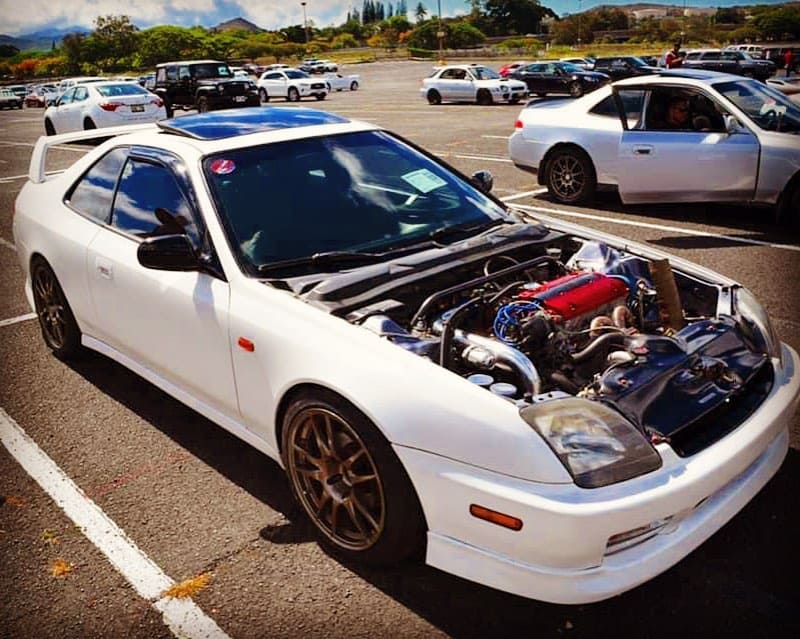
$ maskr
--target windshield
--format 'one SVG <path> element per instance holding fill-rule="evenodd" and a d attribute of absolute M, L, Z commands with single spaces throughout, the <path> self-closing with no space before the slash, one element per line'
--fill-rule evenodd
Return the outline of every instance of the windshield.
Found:
<path fill-rule="evenodd" d="M 792 102 L 780 92 L 766 85 L 754 80 L 743 80 L 714 84 L 715 89 L 739 108 L 761 129 L 793 133 L 797 134 L 800 130 L 800 106 Z"/>
<path fill-rule="evenodd" d="M 96 88 L 99 93 L 105 97 L 121 96 L 140 95 L 152 95 L 151 93 L 137 84 L 128 82 L 119 84 L 98 86 Z"/>
<path fill-rule="evenodd" d="M 572 63 L 565 63 L 560 65 L 562 69 L 568 73 L 583 73 L 584 69 Z"/>
<path fill-rule="evenodd" d="M 498 73 L 491 69 L 487 67 L 477 66 L 479 67 L 472 67 L 470 70 L 474 77 L 479 80 L 483 80 L 500 79 L 501 77 Z"/>
<path fill-rule="evenodd" d="M 311 78 L 308 74 L 302 71 L 296 70 L 286 70 L 285 72 L 286 76 L 290 79 L 294 79 Z"/>
<path fill-rule="evenodd" d="M 387 133 L 372 131 L 290 141 L 219 153 L 204 159 L 204 170 L 231 245 L 245 271 L 256 274 L 270 264 L 333 251 L 383 253 L 430 241 L 454 226 L 470 228 L 505 218 L 504 209 L 471 185 L 436 162 Z"/>
<path fill-rule="evenodd" d="M 628 59 L 631 64 L 636 67 L 648 66 L 646 62 L 640 58 L 635 56 L 633 56 Z"/>

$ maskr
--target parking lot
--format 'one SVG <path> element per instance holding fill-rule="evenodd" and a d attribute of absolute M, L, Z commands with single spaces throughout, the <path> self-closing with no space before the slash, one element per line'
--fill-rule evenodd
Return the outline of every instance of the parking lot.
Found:
<path fill-rule="evenodd" d="M 70 366 L 49 355 L 26 301 L 11 230 L 14 201 L 25 181 L 33 143 L 43 131 L 42 110 L 0 111 L 0 430 L 15 422 L 140 551 L 141 575 L 163 574 L 170 583 L 196 578 L 195 608 L 177 612 L 202 617 L 203 637 L 386 637 L 587 636 L 787 636 L 800 632 L 800 563 L 798 489 L 800 485 L 800 414 L 791 423 L 791 448 L 780 472 L 740 514 L 686 559 L 656 579 L 612 600 L 584 606 L 550 605 L 501 593 L 416 563 L 384 571 L 344 563 L 318 548 L 310 526 L 293 504 L 281 469 L 261 454 L 112 361 L 93 354 Z M 532 216 L 557 217 L 648 244 L 734 278 L 753 291 L 767 309 L 782 339 L 800 351 L 800 236 L 775 226 L 767 210 L 730 206 L 694 205 L 622 206 L 615 194 L 603 194 L 592 207 L 567 207 L 551 202 L 533 177 L 514 168 L 507 156 L 507 140 L 521 106 L 429 105 L 419 95 L 420 80 L 430 72 L 430 62 L 391 61 L 346 67 L 340 72 L 362 74 L 359 91 L 334 92 L 324 101 L 301 104 L 384 125 L 431 152 L 465 174 L 486 168 L 494 174 L 494 194 Z M 7 451 L 0 446 L 0 637 L 174 637 L 162 618 L 163 596 L 142 597 Z M 86 150 L 73 146 L 59 151 L 59 162 L 70 162 Z M 65 561 L 67 575 L 53 576 L 57 560 Z"/>

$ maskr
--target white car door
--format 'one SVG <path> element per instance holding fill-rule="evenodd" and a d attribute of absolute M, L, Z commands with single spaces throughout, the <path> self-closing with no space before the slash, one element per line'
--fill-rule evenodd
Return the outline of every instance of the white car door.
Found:
<path fill-rule="evenodd" d="M 473 83 L 467 79 L 467 73 L 465 69 L 457 68 L 451 68 L 443 71 L 439 77 L 438 88 L 443 99 L 448 100 L 456 101 L 473 100 Z"/>
<path fill-rule="evenodd" d="M 288 90 L 288 80 L 286 76 L 283 72 L 272 72 L 270 73 L 266 73 L 259 82 L 259 86 L 265 88 L 270 97 L 286 97 Z"/>
<path fill-rule="evenodd" d="M 189 203 L 187 185 L 177 178 L 169 165 L 175 158 L 159 153 L 165 164 L 154 159 L 154 152 L 133 149 L 123 168 L 109 225 L 103 227 L 90 244 L 87 256 L 88 281 L 97 320 L 97 339 L 201 401 L 230 416 L 236 415 L 238 410 L 231 362 L 229 329 L 229 287 L 226 281 L 208 272 L 155 270 L 142 267 L 137 258 L 137 251 L 143 238 L 184 232 L 199 250 L 201 233 L 196 210 Z"/>
<path fill-rule="evenodd" d="M 698 93 L 682 91 L 682 95 L 690 95 L 690 105 L 685 128 L 669 129 L 662 119 L 668 107 L 657 108 L 659 101 L 664 102 L 664 97 L 657 90 L 651 91 L 645 106 L 644 121 L 622 133 L 618 157 L 619 195 L 624 203 L 660 202 L 747 201 L 754 197 L 760 149 L 758 138 L 748 130 L 743 128 L 731 134 L 725 128 L 723 117 L 724 110 L 711 99 Z"/>
<path fill-rule="evenodd" d="M 81 108 L 80 104 L 73 104 L 73 100 L 75 89 L 74 87 L 67 90 L 62 94 L 57 103 L 50 116 L 54 126 L 56 133 L 61 133 L 68 132 L 75 130 L 72 124 L 75 120 L 75 111 Z"/>

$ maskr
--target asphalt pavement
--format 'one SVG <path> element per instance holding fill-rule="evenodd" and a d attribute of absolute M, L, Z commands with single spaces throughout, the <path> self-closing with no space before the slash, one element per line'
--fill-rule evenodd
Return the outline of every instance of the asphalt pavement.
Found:
<path fill-rule="evenodd" d="M 94 354 L 68 365 L 49 355 L 26 303 L 11 231 L 14 201 L 24 182 L 34 141 L 43 131 L 43 110 L 0 111 L 0 429 L 16 424 L 60 471 L 30 462 L 48 477 L 56 476 L 68 497 L 54 498 L 0 445 L 0 638 L 125 637 L 147 638 L 179 636 L 169 624 L 182 614 L 203 616 L 211 637 L 274 637 L 559 637 L 798 636 L 800 629 L 800 507 L 800 415 L 792 420 L 790 451 L 780 472 L 741 513 L 685 560 L 652 581 L 608 601 L 582 606 L 551 605 L 504 594 L 416 563 L 382 571 L 345 563 L 319 549 L 309 525 L 293 504 L 281 469 L 272 461 L 112 361 Z M 430 62 L 390 61 L 342 68 L 362 76 L 358 92 L 334 92 L 324 102 L 306 101 L 302 104 L 381 124 L 415 142 L 466 174 L 486 168 L 495 175 L 495 193 L 532 215 L 547 214 L 653 246 L 735 278 L 752 290 L 765 306 L 783 340 L 800 351 L 800 237 L 774 225 L 766 210 L 726 205 L 683 205 L 623 206 L 616 195 L 604 194 L 590 207 L 561 206 L 550 201 L 531 176 L 516 169 L 508 159 L 507 142 L 520 106 L 428 105 L 419 95 L 420 80 L 430 72 Z M 96 505 L 108 538 L 140 554 L 119 570 L 68 513 L 87 497 Z M 164 613 L 165 595 L 158 584 L 179 585 L 192 594 L 193 609 Z M 64 148 L 55 159 L 56 168 L 75 160 L 85 149 Z"/>

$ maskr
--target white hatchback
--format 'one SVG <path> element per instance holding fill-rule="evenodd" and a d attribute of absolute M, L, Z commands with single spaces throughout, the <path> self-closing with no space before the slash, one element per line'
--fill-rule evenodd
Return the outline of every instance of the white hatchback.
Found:
<path fill-rule="evenodd" d="M 119 81 L 108 81 L 80 84 L 66 90 L 54 105 L 47 108 L 44 115 L 44 126 L 46 135 L 128 124 L 153 122 L 167 117 L 165 106 L 159 97 L 135 83 Z"/>
<path fill-rule="evenodd" d="M 464 102 L 474 102 L 484 105 L 489 105 L 501 101 L 515 104 L 528 95 L 527 86 L 523 82 L 502 77 L 493 69 L 480 65 L 471 64 L 467 65 L 450 65 L 436 68 L 430 77 L 424 79 L 420 90 L 421 96 L 431 104 L 439 104 L 443 101 Z"/>

